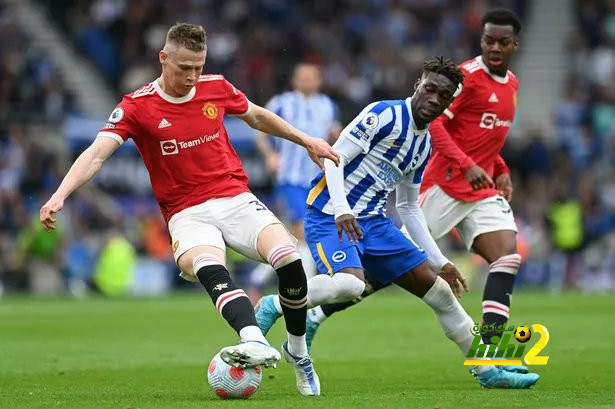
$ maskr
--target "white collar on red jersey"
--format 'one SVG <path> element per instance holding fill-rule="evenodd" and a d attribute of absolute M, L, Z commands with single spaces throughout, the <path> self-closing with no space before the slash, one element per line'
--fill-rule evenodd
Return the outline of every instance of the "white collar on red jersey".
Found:
<path fill-rule="evenodd" d="M 484 63 L 482 58 L 483 57 L 479 55 L 476 59 L 482 69 L 489 75 L 497 82 L 502 84 L 506 84 L 509 80 L 509 76 L 508 71 L 504 77 L 498 76 L 491 73 L 489 69 Z"/>
<path fill-rule="evenodd" d="M 193 87 L 189 92 L 189 93 L 184 96 L 180 97 L 174 97 L 169 95 L 162 90 L 158 81 L 162 79 L 160 77 L 152 82 L 152 83 L 156 91 L 160 97 L 169 102 L 177 104 L 187 102 L 191 100 L 195 96 L 196 92 L 196 87 Z"/>

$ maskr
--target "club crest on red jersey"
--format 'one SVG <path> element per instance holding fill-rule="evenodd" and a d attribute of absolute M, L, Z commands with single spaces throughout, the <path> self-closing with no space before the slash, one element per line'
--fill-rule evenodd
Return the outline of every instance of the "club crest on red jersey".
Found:
<path fill-rule="evenodd" d="M 203 115 L 209 119 L 216 119 L 218 115 L 218 110 L 215 104 L 208 102 L 203 105 L 202 108 Z"/>

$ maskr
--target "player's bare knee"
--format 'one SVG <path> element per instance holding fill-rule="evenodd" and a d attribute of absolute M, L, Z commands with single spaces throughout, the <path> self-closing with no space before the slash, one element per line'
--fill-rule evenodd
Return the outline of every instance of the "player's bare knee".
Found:
<path fill-rule="evenodd" d="M 301 259 L 301 257 L 295 245 L 287 244 L 281 244 L 283 245 L 278 245 L 272 248 L 267 255 L 267 262 L 276 270 L 285 267 L 291 263 Z"/>
<path fill-rule="evenodd" d="M 264 259 L 268 260 L 273 250 L 280 246 L 291 246 L 295 247 L 296 239 L 294 239 L 285 227 L 280 223 L 274 223 L 268 225 L 261 230 L 258 235 L 256 244 L 256 248 L 258 252 Z"/>
<path fill-rule="evenodd" d="M 219 264 L 225 267 L 225 255 L 224 250 L 213 246 L 197 246 L 189 249 L 182 254 L 177 259 L 177 264 L 181 271 L 181 277 L 190 281 L 198 281 L 197 274 L 198 270 L 205 265 Z"/>

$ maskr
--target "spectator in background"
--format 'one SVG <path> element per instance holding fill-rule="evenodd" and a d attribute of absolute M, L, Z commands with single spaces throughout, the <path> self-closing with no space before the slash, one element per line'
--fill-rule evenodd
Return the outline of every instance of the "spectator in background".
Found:
<path fill-rule="evenodd" d="M 40 225 L 37 217 L 33 216 L 27 226 L 19 233 L 15 265 L 18 270 L 27 274 L 30 292 L 37 294 L 47 294 L 59 292 L 63 286 L 63 275 L 64 261 L 63 257 L 64 243 L 64 231 L 60 222 L 58 229 L 50 234 Z"/>
<path fill-rule="evenodd" d="M 136 260 L 136 253 L 134 248 L 130 242 L 122 235 L 117 232 L 110 232 L 108 240 L 104 246 L 98 259 L 94 276 L 94 282 L 97 288 L 105 295 L 114 296 L 122 295 L 128 293 L 133 282 L 133 273 Z"/>
<path fill-rule="evenodd" d="M 323 89 L 340 105 L 341 117 L 347 120 L 376 93 L 392 99 L 402 90 L 385 73 L 392 72 L 411 77 L 427 54 L 451 54 L 455 61 L 463 61 L 476 52 L 473 48 L 480 29 L 480 17 L 486 9 L 496 5 L 513 8 L 522 16 L 527 0 L 427 1 L 402 1 L 292 2 L 240 0 L 199 2 L 190 0 L 165 1 L 99 0 L 39 0 L 49 11 L 49 20 L 59 25 L 78 48 L 94 38 L 101 46 L 87 50 L 109 60 L 109 50 L 123 50 L 115 60 L 105 62 L 112 74 L 106 74 L 111 84 L 124 91 L 149 81 L 158 64 L 154 54 L 168 23 L 186 19 L 207 25 L 213 35 L 209 47 L 208 71 L 224 73 L 256 102 L 265 102 L 286 86 L 288 72 L 298 60 L 316 61 L 323 68 Z M 615 191 L 615 108 L 613 70 L 615 12 L 613 2 L 608 0 L 575 0 L 574 5 L 577 24 L 569 49 L 568 81 L 561 90 L 562 100 L 554 109 L 557 131 L 553 138 L 530 130 L 508 146 L 505 157 L 513 159 L 511 168 L 517 185 L 513 206 L 521 229 L 529 244 L 528 268 L 534 259 L 539 265 L 536 269 L 547 281 L 551 255 L 551 229 L 546 223 L 551 203 L 560 204 L 549 184 L 558 176 L 552 166 L 571 160 L 578 169 L 596 175 L 592 183 L 599 187 L 593 206 L 582 208 L 584 244 L 581 251 L 593 253 L 592 257 L 579 256 L 579 272 L 590 271 L 589 260 L 608 260 L 612 252 L 613 231 L 608 222 L 614 211 L 611 190 Z M 0 185 L 14 179 L 15 159 L 22 155 L 25 163 L 8 201 L 5 188 L 0 201 L 0 279 L 9 290 L 26 284 L 23 276 L 15 275 L 14 256 L 18 232 L 28 221 L 29 212 L 56 177 L 56 166 L 64 167 L 62 152 L 40 144 L 43 139 L 37 130 L 30 130 L 33 123 L 57 123 L 72 108 L 70 95 L 43 51 L 23 34 L 10 3 L 0 0 L 0 33 L 4 41 L 0 49 L 0 128 L 9 129 L 6 122 L 27 123 L 22 136 L 13 137 L 10 132 L 0 132 Z M 94 258 L 99 253 L 105 229 L 98 216 L 85 212 L 77 212 L 68 219 L 89 226 L 81 232 L 72 225 L 65 224 L 67 249 L 85 242 Z M 579 182 L 574 177 L 566 182 L 565 190 L 574 198 Z M 129 226 L 134 224 L 135 212 L 128 206 L 122 209 Z M 132 228 L 129 238 L 138 249 L 143 249 Z M 542 278 L 534 273 L 521 271 L 519 276 L 531 276 L 540 284 Z M 3 149 L 11 144 L 22 152 L 16 156 Z M 615 270 L 605 261 L 601 268 L 615 276 Z M 122 201 L 147 200 L 126 195 Z M 615 288 L 614 279 L 601 288 Z M 393 54 L 382 52 L 381 48 L 389 48 Z"/>

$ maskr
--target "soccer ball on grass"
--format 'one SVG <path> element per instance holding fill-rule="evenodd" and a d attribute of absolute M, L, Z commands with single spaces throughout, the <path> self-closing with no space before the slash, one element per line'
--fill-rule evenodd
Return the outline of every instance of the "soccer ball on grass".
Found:
<path fill-rule="evenodd" d="M 236 398 L 245 399 L 253 395 L 258 389 L 262 380 L 262 368 L 258 366 L 250 368 L 240 368 L 231 366 L 223 361 L 218 353 L 213 358 L 208 367 L 208 383 L 215 393 L 222 399 L 232 399 Z"/>

